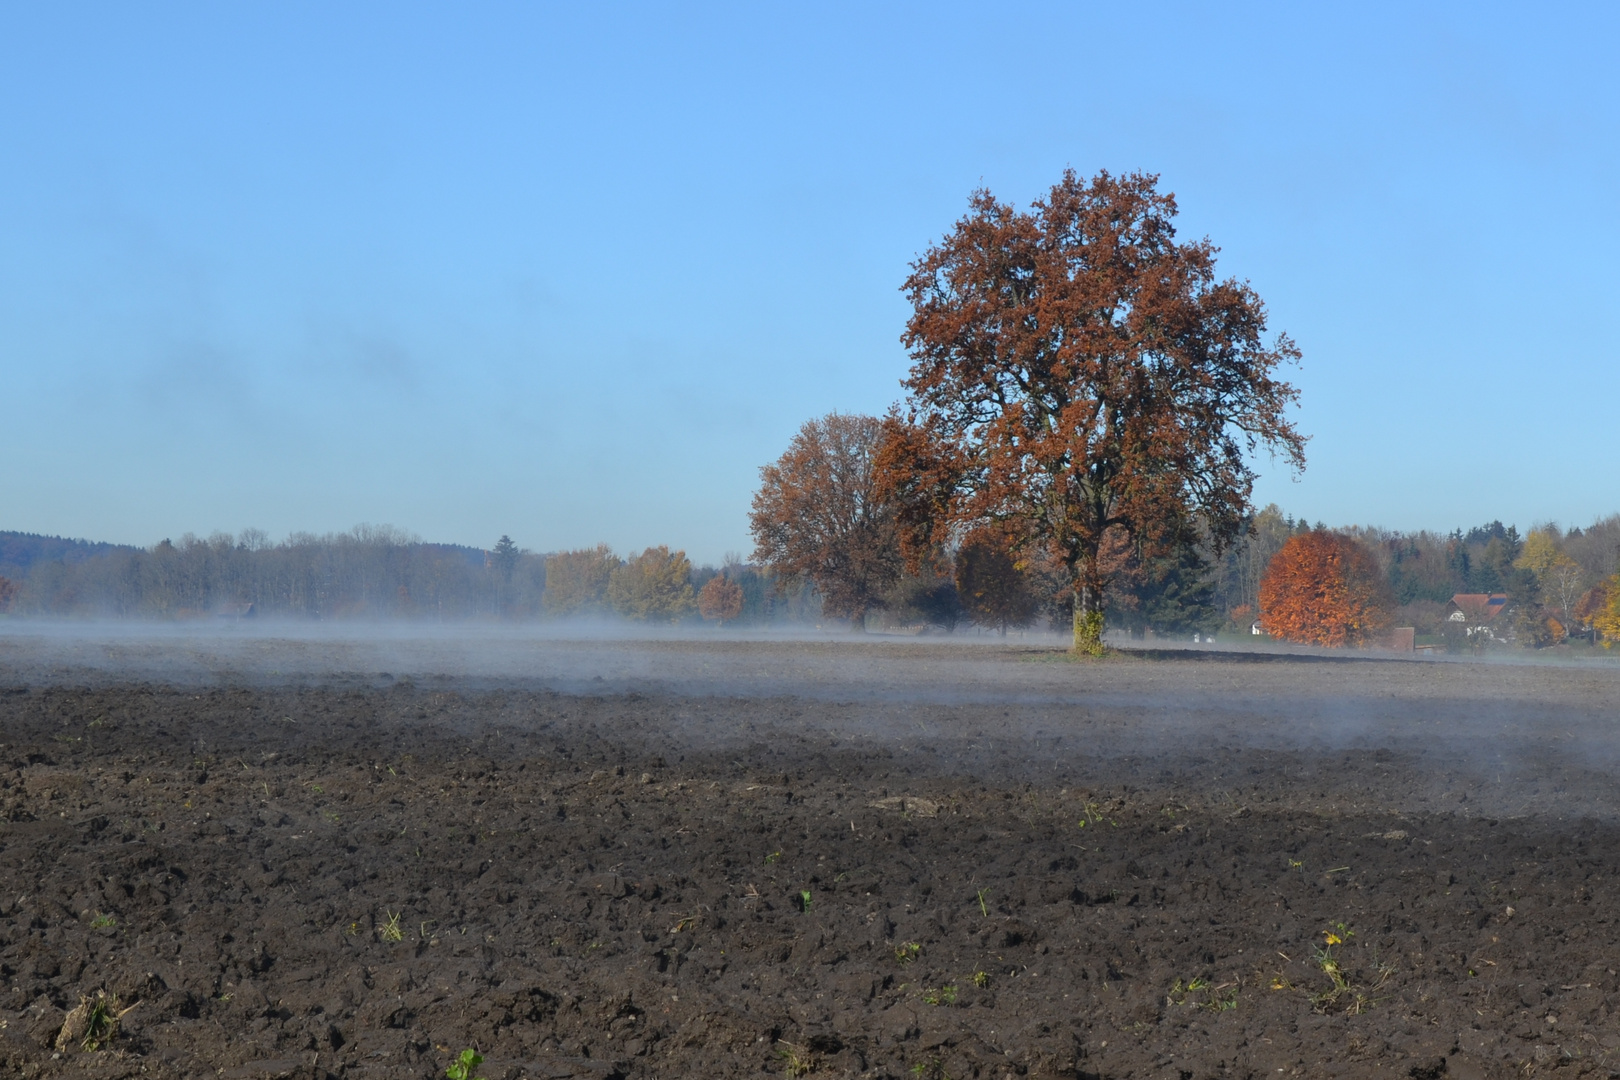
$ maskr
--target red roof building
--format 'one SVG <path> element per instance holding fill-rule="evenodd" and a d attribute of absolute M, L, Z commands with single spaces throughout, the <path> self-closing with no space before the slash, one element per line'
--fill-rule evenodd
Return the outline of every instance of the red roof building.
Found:
<path fill-rule="evenodd" d="M 1502 593 L 1480 594 L 1459 594 L 1454 595 L 1447 609 L 1447 617 L 1448 621 L 1468 623 L 1473 626 L 1483 626 L 1495 618 L 1507 605 L 1508 597 Z"/>

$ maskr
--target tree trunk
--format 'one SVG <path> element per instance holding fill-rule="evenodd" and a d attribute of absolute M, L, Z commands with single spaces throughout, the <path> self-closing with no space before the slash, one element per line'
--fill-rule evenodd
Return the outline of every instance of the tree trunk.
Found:
<path fill-rule="evenodd" d="M 1104 624 L 1101 590 L 1089 588 L 1077 581 L 1074 587 L 1075 601 L 1073 611 L 1073 647 L 1075 654 L 1096 657 L 1103 655 L 1105 650 L 1102 639 Z"/>

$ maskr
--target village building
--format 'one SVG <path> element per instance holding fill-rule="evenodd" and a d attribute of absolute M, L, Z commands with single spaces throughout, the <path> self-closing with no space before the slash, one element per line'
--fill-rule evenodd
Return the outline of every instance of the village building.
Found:
<path fill-rule="evenodd" d="M 1469 638 L 1482 634 L 1489 640 L 1506 640 L 1505 620 L 1498 618 L 1508 605 L 1508 595 L 1501 593 L 1457 593 L 1447 606 L 1446 622 L 1463 625 Z"/>

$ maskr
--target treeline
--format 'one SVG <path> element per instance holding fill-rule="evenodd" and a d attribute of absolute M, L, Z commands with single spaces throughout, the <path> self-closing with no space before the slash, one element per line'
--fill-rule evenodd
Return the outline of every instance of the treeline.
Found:
<path fill-rule="evenodd" d="M 492 566 L 489 553 L 468 547 L 428 543 L 393 527 L 360 526 L 348 532 L 323 535 L 296 533 L 275 544 L 259 529 L 163 541 L 150 548 L 112 548 L 87 557 L 35 559 L 15 585 L 9 608 L 12 613 L 61 616 L 178 617 L 254 613 L 319 619 L 378 616 L 463 617 L 537 605 L 544 581 L 540 562 L 522 555 Z"/>
<path fill-rule="evenodd" d="M 392 526 L 361 526 L 347 532 L 321 535 L 297 533 L 275 543 L 260 529 L 166 540 L 147 549 L 15 534 L 0 534 L 0 552 L 7 556 L 0 579 L 0 612 L 37 616 L 166 618 L 276 616 L 319 620 L 353 618 L 479 618 L 606 617 L 648 622 L 710 621 L 752 623 L 813 621 L 821 615 L 819 601 L 809 586 L 782 582 L 769 571 L 735 562 L 722 568 L 692 566 L 683 553 L 660 546 L 622 559 L 605 546 L 550 555 L 524 551 L 504 535 L 489 550 L 424 541 Z"/>
<path fill-rule="evenodd" d="M 810 576 L 785 574 L 732 557 L 719 567 L 693 565 L 683 552 L 660 546 L 622 557 L 606 546 L 543 555 L 520 549 L 505 536 L 489 549 L 431 543 L 392 527 L 360 526 L 343 534 L 295 534 L 275 544 L 260 530 L 167 540 L 146 549 L 0 534 L 9 578 L 0 575 L 0 610 L 19 615 L 171 618 L 260 615 L 321 620 L 351 618 L 598 618 L 662 624 L 705 622 L 724 625 L 814 624 L 849 613 L 828 604 Z M 1608 584 L 1620 570 L 1620 514 L 1568 532 L 1546 525 L 1523 535 L 1499 522 L 1446 534 L 1351 527 L 1331 530 L 1268 507 L 1252 515 L 1240 540 L 1219 551 L 1204 540 L 1146 559 L 1124 547 L 1113 552 L 1107 604 L 1110 625 L 1139 638 L 1247 634 L 1260 615 L 1261 586 L 1277 554 L 1293 537 L 1328 531 L 1365 550 L 1389 624 L 1415 627 L 1419 636 L 1445 641 L 1466 631 L 1449 620 L 1454 594 L 1504 594 L 1507 609 L 1490 634 L 1467 642 L 1542 646 L 1598 636 Z M 970 533 L 920 572 L 906 572 L 896 551 L 868 553 L 866 561 L 890 566 L 893 572 L 863 602 L 861 623 L 876 629 L 1063 629 L 1072 619 L 1072 590 L 1061 565 L 1017 560 L 990 537 Z"/>
<path fill-rule="evenodd" d="M 814 622 L 822 616 L 821 599 L 807 582 L 790 581 L 765 569 L 729 557 L 723 567 L 694 567 L 683 553 L 659 545 L 622 559 L 606 545 L 554 554 L 544 558 L 544 590 L 538 612 L 549 617 L 615 617 L 637 622 L 672 623 L 699 619 L 724 625 Z"/>

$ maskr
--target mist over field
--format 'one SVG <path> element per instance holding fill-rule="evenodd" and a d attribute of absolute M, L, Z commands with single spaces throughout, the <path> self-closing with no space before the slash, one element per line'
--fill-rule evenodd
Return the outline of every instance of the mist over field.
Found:
<path fill-rule="evenodd" d="M 886 636 L 853 641 L 847 633 L 726 631 L 633 627 L 622 623 L 453 626 L 389 623 L 235 625 L 223 630 L 171 623 L 0 623 L 0 668 L 16 683 L 122 687 L 136 682 L 207 689 L 333 687 L 383 693 L 401 686 L 448 693 L 525 691 L 653 701 L 731 699 L 771 704 L 745 732 L 701 722 L 688 708 L 667 723 L 670 737 L 693 748 L 750 744 L 778 727 L 868 745 L 927 747 L 941 770 L 976 772 L 972 745 L 995 743 L 999 754 L 1041 774 L 1095 756 L 1173 757 L 1187 744 L 1318 753 L 1382 748 L 1434 756 L 1473 776 L 1518 781 L 1532 762 L 1561 761 L 1560 768 L 1609 769 L 1620 760 L 1615 704 L 1620 701 L 1620 662 L 1404 656 L 1278 646 L 1241 649 L 1191 645 L 1121 654 L 1118 661 L 1087 669 L 1066 660 L 1062 635 L 928 639 Z M 788 700 L 825 702 L 838 708 L 815 721 L 765 717 Z M 956 707 L 1003 707 L 993 726 L 956 719 Z"/>

